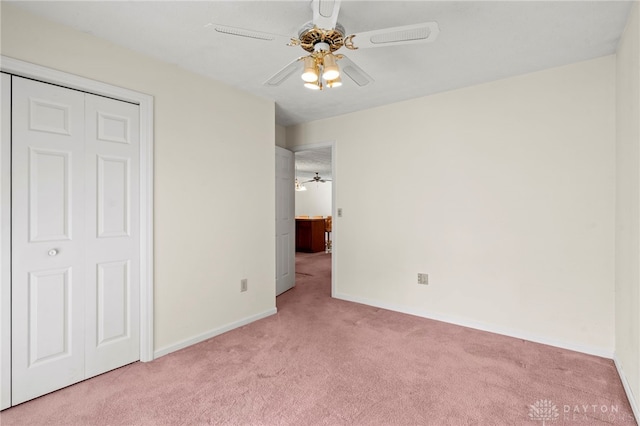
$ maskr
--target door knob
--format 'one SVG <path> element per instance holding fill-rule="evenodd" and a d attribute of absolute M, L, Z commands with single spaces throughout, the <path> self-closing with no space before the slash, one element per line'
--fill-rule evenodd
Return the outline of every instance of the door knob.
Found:
<path fill-rule="evenodd" d="M 52 249 L 48 251 L 48 255 L 51 256 L 56 256 L 58 254 L 58 250 L 56 249 Z"/>

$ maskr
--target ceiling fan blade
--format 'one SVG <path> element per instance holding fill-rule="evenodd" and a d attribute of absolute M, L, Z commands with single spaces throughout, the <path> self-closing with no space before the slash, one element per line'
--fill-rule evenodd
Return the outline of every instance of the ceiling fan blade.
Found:
<path fill-rule="evenodd" d="M 395 27 L 353 34 L 347 37 L 353 45 L 352 47 L 345 43 L 345 46 L 352 49 L 378 47 L 383 47 L 393 45 L 424 43 L 431 42 L 435 40 L 439 33 L 439 27 L 437 22 L 424 22 L 426 23 Z"/>
<path fill-rule="evenodd" d="M 312 21 L 314 25 L 322 29 L 334 29 L 336 25 L 340 6 L 341 0 L 312 0 L 313 19 Z"/>
<path fill-rule="evenodd" d="M 291 42 L 291 37 L 279 34 L 270 33 L 229 26 L 213 23 L 207 23 L 204 28 L 211 28 L 217 33 L 227 35 L 236 36 L 266 41 L 276 41 L 286 43 L 284 44 Z"/>
<path fill-rule="evenodd" d="M 299 62 L 300 58 L 298 58 L 291 62 L 280 70 L 265 82 L 264 85 L 269 86 L 274 86 L 272 87 L 278 86 L 293 74 L 296 70 L 300 70 Z"/>
<path fill-rule="evenodd" d="M 343 73 L 353 80 L 357 85 L 362 87 L 368 85 L 374 81 L 372 77 L 370 76 L 350 59 L 343 54 L 342 57 L 338 62 L 341 72 Z"/>

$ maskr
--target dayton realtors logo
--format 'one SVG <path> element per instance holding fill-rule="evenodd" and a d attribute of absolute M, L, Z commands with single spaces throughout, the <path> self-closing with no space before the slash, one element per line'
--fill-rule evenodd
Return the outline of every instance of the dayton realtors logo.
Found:
<path fill-rule="evenodd" d="M 554 421 L 558 419 L 560 415 L 559 411 L 555 404 L 550 400 L 538 400 L 534 404 L 529 406 L 529 416 L 531 420 L 538 421 L 542 421 L 542 425 L 544 426 L 546 421 Z"/>
<path fill-rule="evenodd" d="M 567 404 L 561 405 L 559 409 L 551 400 L 546 399 L 542 399 L 529 406 L 529 418 L 533 421 L 542 421 L 542 425 L 561 419 L 563 424 L 567 424 L 567 422 L 577 422 L 581 424 L 587 422 L 597 422 L 610 423 L 614 422 L 631 423 L 635 423 L 634 416 L 630 413 L 620 409 L 619 405 L 587 404 Z"/>
<path fill-rule="evenodd" d="M 629 412 L 621 411 L 619 406 L 616 404 L 611 405 L 601 404 L 587 404 L 571 405 L 565 404 L 563 407 L 563 420 L 567 421 L 584 422 L 597 420 L 606 423 L 616 422 L 631 423 L 635 422 L 633 415 Z"/>

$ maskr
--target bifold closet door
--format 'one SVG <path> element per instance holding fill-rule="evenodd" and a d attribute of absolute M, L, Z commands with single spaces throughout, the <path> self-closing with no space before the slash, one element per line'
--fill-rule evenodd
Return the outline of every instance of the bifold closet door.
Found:
<path fill-rule="evenodd" d="M 12 405 L 17 404 L 139 359 L 138 321 L 139 314 L 137 194 L 135 190 L 138 180 L 137 106 L 27 79 L 12 76 Z M 110 149 L 111 145 L 127 147 Z"/>
<path fill-rule="evenodd" d="M 135 361 L 139 359 L 139 233 L 139 133 L 138 106 L 93 95 L 86 95 L 86 173 L 85 210 L 86 214 L 85 257 L 86 273 L 85 308 L 86 323 L 85 346 L 86 360 L 85 367 L 87 378 Z"/>
<path fill-rule="evenodd" d="M 12 403 L 15 404 L 84 379 L 84 293 L 86 285 L 84 277 L 84 207 L 83 203 L 84 183 L 84 93 L 14 77 L 12 87 L 12 329 Z"/>

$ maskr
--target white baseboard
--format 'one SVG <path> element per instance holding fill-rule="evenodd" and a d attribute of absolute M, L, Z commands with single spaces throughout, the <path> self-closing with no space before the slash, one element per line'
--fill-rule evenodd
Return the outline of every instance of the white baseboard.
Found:
<path fill-rule="evenodd" d="M 624 389 L 632 409 L 636 421 L 640 421 L 640 407 L 637 400 L 634 395 L 630 385 L 625 374 L 621 364 L 618 359 L 615 353 L 613 359 Z"/>
<path fill-rule="evenodd" d="M 277 309 L 275 307 L 264 312 L 251 316 L 242 319 L 225 325 L 220 327 L 179 342 L 159 349 L 154 352 L 154 358 L 156 359 L 160 357 L 195 344 L 240 327 L 275 314 L 277 313 Z"/>
<path fill-rule="evenodd" d="M 458 317 L 429 312 L 423 310 L 362 298 L 340 293 L 333 297 L 343 300 L 367 305 L 398 312 L 444 322 L 452 324 L 503 335 L 529 341 L 579 352 L 611 359 L 613 358 L 613 350 L 557 340 L 525 332 L 525 331 L 507 328 Z"/>

